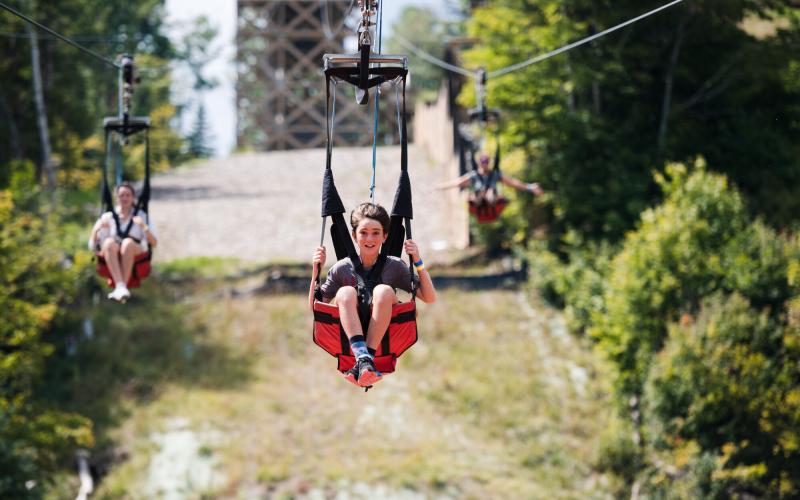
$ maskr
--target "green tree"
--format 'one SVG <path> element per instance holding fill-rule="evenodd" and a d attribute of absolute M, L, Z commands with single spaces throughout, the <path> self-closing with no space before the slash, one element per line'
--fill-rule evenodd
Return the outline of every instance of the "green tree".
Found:
<path fill-rule="evenodd" d="M 37 480 L 45 484 L 50 473 L 58 469 L 77 447 L 91 447 L 93 440 L 90 422 L 81 416 L 63 412 L 32 402 L 32 395 L 42 371 L 44 360 L 52 351 L 52 347 L 42 341 L 41 336 L 59 314 L 59 305 L 74 300 L 81 265 L 66 266 L 66 255 L 58 249 L 62 230 L 54 218 L 36 207 L 38 198 L 32 164 L 17 164 L 8 184 L 17 188 L 14 193 L 4 185 L 0 191 L 0 309 L 4 312 L 0 326 L 0 497 L 7 498 L 39 497 L 38 493 L 29 491 L 23 486 L 27 480 Z"/>
<path fill-rule="evenodd" d="M 447 35 L 453 35 L 456 28 L 452 25 L 442 21 L 432 9 L 428 7 L 409 6 L 403 10 L 398 21 L 392 27 L 393 35 L 389 38 L 383 51 L 387 53 L 407 54 L 409 59 L 411 89 L 416 89 L 420 98 L 434 97 L 440 88 L 443 76 L 443 72 L 440 68 L 421 58 L 406 48 L 402 43 L 398 42 L 394 33 L 398 34 L 421 49 L 439 58 L 443 58 L 445 46 L 442 42 Z"/>
<path fill-rule="evenodd" d="M 540 180 L 553 194 L 551 236 L 555 242 L 570 228 L 587 237 L 618 239 L 631 227 L 643 209 L 657 201 L 660 194 L 650 175 L 651 168 L 703 155 L 711 167 L 729 175 L 749 201 L 749 208 L 776 226 L 794 221 L 798 212 L 798 134 L 800 103 L 797 44 L 800 26 L 789 1 L 763 0 L 720 3 L 702 0 L 679 5 L 590 44 L 489 82 L 489 105 L 506 110 L 505 144 L 510 148 L 523 148 L 529 160 L 524 177 Z M 501 0 L 476 9 L 467 26 L 469 35 L 483 41 L 465 54 L 465 61 L 473 66 L 486 65 L 490 71 L 547 51 L 641 14 L 646 9 L 640 2 L 548 1 L 532 3 L 520 0 Z M 775 31 L 756 35 L 745 28 L 751 19 L 765 19 Z M 471 89 L 467 86 L 464 102 L 469 102 Z"/>
<path fill-rule="evenodd" d="M 209 144 L 211 139 L 206 118 L 205 107 L 201 101 L 198 108 L 197 115 L 194 127 L 192 131 L 187 138 L 189 151 L 189 156 L 200 158 L 207 158 L 213 155 L 213 148 Z"/>

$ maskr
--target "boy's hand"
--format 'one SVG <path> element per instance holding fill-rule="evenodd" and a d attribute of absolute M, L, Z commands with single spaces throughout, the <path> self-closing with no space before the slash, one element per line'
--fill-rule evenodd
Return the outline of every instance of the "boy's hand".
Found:
<path fill-rule="evenodd" d="M 326 250 L 324 246 L 320 246 L 316 248 L 312 261 L 312 279 L 316 279 L 319 273 L 324 265 L 326 261 Z"/>
<path fill-rule="evenodd" d="M 405 241 L 404 246 L 405 252 L 411 257 L 414 262 L 419 262 L 420 258 L 419 250 L 417 244 L 412 240 L 410 239 Z"/>

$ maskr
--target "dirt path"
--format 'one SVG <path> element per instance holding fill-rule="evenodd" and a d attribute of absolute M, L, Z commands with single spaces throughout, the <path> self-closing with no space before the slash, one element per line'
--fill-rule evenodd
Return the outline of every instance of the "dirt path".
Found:
<path fill-rule="evenodd" d="M 265 296 L 196 303 L 190 321 L 198 321 L 208 336 L 194 341 L 212 343 L 239 360 L 228 376 L 217 365 L 213 380 L 227 380 L 223 388 L 215 388 L 205 373 L 215 367 L 197 365 L 195 385 L 178 384 L 165 388 L 158 399 L 135 410 L 121 432 L 125 449 L 136 450 L 135 456 L 105 480 L 99 493 L 124 490 L 145 491 L 163 498 L 423 499 L 428 498 L 609 498 L 605 478 L 591 467 L 600 432 L 608 423 L 609 408 L 602 370 L 587 347 L 570 338 L 564 338 L 559 312 L 529 301 L 523 293 L 511 291 L 475 292 L 445 291 L 437 304 L 420 308 L 420 342 L 401 359 L 397 371 L 366 394 L 344 382 L 334 369 L 336 361 L 310 342 L 310 319 L 300 296 Z M 179 454 L 168 443 L 189 440 L 192 445 Z M 170 475 L 152 465 L 160 460 L 169 464 Z M 188 471 L 206 470 L 202 479 Z M 241 366 L 249 367 L 243 380 Z"/>
<path fill-rule="evenodd" d="M 320 227 L 321 184 L 325 162 L 324 149 L 242 154 L 226 159 L 213 159 L 154 178 L 151 210 L 159 232 L 160 243 L 156 256 L 157 261 L 196 256 L 237 257 L 251 262 L 306 261 L 319 241 Z M 414 238 L 423 243 L 426 258 L 437 261 L 451 245 L 457 226 L 446 216 L 445 203 L 452 203 L 451 198 L 431 189 L 434 184 L 443 180 L 443 172 L 429 161 L 423 150 L 411 146 L 409 153 L 409 169 L 416 215 L 412 226 Z M 371 177 L 371 148 L 336 148 L 333 169 L 338 190 L 348 211 L 360 202 L 368 200 Z M 378 149 L 376 201 L 390 209 L 399 172 L 399 147 L 383 147 Z"/>

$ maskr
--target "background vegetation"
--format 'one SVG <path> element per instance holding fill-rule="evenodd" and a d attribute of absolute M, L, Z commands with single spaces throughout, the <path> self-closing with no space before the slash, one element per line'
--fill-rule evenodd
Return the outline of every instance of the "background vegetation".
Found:
<path fill-rule="evenodd" d="M 798 243 L 796 239 L 799 160 L 800 13 L 792 1 L 697 2 L 683 4 L 585 47 L 489 82 L 489 105 L 505 110 L 504 143 L 508 149 L 524 151 L 524 160 L 509 162 L 510 172 L 542 183 L 548 192 L 546 218 L 525 199 L 501 223 L 480 233 L 487 243 L 502 232 L 528 245 L 536 284 L 548 299 L 563 307 L 573 330 L 587 335 L 615 368 L 614 385 L 619 412 L 628 422 L 608 441 L 601 464 L 620 478 L 619 495 L 691 498 L 769 497 L 788 498 L 799 495 L 797 444 L 798 339 L 796 326 Z M 468 33 L 484 42 L 465 53 L 465 62 L 496 69 L 604 29 L 656 6 L 632 2 L 528 2 L 499 0 L 482 4 L 466 24 Z M 468 104 L 473 97 L 467 87 L 461 101 Z M 544 239 L 530 238 L 538 229 Z"/>

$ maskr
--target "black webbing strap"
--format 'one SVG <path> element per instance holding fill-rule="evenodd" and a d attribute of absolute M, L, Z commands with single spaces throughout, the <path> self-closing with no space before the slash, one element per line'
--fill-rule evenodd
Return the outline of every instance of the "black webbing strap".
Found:
<path fill-rule="evenodd" d="M 373 291 L 376 286 L 382 283 L 382 274 L 385 264 L 387 258 L 383 255 L 379 255 L 378 259 L 369 272 L 366 272 L 360 259 L 353 262 L 357 286 L 358 304 L 359 318 L 365 335 L 368 330 L 371 318 L 371 313 L 373 297 Z"/>
<path fill-rule="evenodd" d="M 145 127 L 145 173 L 142 191 L 133 210 L 132 214 L 124 229 L 121 226 L 121 222 L 113 204 L 113 201 L 107 173 L 112 141 L 110 139 L 112 131 L 109 127 L 105 129 L 106 157 L 103 165 L 102 180 L 102 198 L 105 212 L 110 212 L 115 222 L 117 236 L 122 240 L 128 237 L 133 226 L 133 219 L 142 209 L 145 213 L 146 221 L 149 225 L 149 204 L 151 192 L 150 183 L 150 177 L 151 171 L 150 164 L 149 141 L 149 129 Z M 119 133 L 126 134 L 132 134 L 142 129 L 125 129 Z"/>
<path fill-rule="evenodd" d="M 381 352 L 383 355 L 387 355 L 391 353 L 391 345 L 389 332 L 387 330 L 383 336 L 381 342 Z"/>

